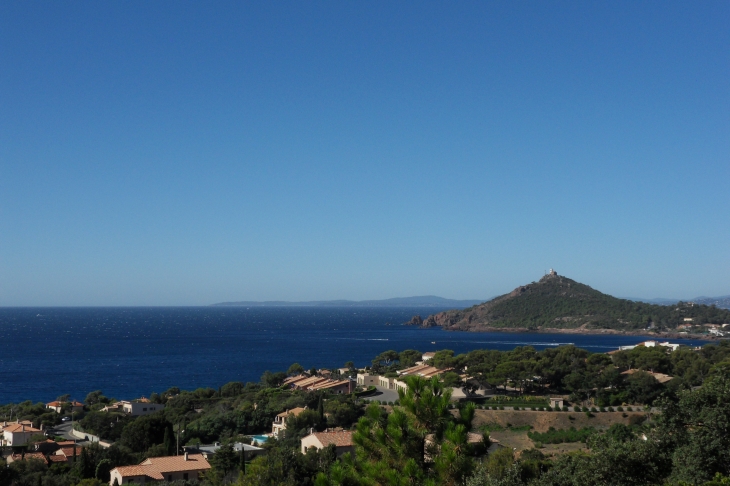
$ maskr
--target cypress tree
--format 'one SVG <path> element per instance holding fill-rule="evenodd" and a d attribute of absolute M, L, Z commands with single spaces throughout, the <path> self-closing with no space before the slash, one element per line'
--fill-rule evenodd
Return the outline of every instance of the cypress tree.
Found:
<path fill-rule="evenodd" d="M 175 447 L 173 438 L 173 434 L 170 424 L 165 428 L 164 435 L 164 444 L 166 451 L 168 455 L 173 455 L 175 451 Z"/>
<path fill-rule="evenodd" d="M 89 472 L 90 468 L 90 462 L 88 454 L 86 448 L 82 448 L 78 464 L 78 470 L 83 480 L 92 476 Z M 75 452 L 75 445 L 74 450 Z"/>
<path fill-rule="evenodd" d="M 325 420 L 323 399 L 321 395 L 320 395 L 319 399 L 318 408 L 319 420 L 321 425 L 323 425 Z"/>

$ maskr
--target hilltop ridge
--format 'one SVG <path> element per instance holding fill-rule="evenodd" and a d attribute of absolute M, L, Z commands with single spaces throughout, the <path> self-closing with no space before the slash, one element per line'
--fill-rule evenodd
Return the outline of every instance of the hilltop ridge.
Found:
<path fill-rule="evenodd" d="M 730 311 L 706 305 L 680 302 L 672 306 L 650 304 L 613 297 L 561 275 L 552 271 L 536 282 L 518 287 L 509 293 L 463 310 L 450 310 L 429 316 L 424 323 L 425 326 L 440 326 L 447 330 L 479 331 L 509 329 L 542 330 L 550 329 L 563 330 L 572 329 L 634 331 L 647 329 L 674 330 L 681 324 L 730 323 Z"/>

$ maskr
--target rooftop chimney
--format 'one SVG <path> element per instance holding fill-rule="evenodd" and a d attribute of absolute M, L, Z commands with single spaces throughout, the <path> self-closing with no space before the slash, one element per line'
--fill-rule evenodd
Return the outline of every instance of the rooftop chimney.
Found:
<path fill-rule="evenodd" d="M 185 450 L 184 456 L 184 460 L 187 461 L 189 460 L 188 452 L 186 451 Z"/>

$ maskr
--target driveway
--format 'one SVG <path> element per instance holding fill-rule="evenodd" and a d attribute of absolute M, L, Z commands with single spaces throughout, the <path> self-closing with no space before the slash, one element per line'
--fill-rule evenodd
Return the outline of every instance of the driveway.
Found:
<path fill-rule="evenodd" d="M 373 394 L 362 398 L 369 401 L 376 400 L 381 401 L 394 402 L 399 399 L 399 394 L 398 396 L 397 390 L 392 390 L 378 386 L 376 386 L 376 392 Z"/>

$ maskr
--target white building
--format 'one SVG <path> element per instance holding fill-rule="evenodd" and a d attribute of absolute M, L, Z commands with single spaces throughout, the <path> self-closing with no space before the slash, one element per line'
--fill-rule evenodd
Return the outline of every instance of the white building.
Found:
<path fill-rule="evenodd" d="M 671 352 L 672 351 L 676 351 L 681 345 L 667 342 L 648 341 L 637 344 L 638 345 L 620 346 L 619 349 L 620 351 L 631 350 L 637 347 L 637 346 L 652 347 L 660 346 L 669 348 Z"/>
<path fill-rule="evenodd" d="M 378 385 L 379 376 L 366 373 L 357 373 L 357 384 L 360 386 L 367 386 Z"/>
<path fill-rule="evenodd" d="M 352 439 L 353 431 L 327 431 L 325 432 L 315 432 L 301 439 L 301 453 L 305 455 L 308 448 L 323 449 L 334 443 L 338 457 L 345 453 L 354 451 L 354 445 Z"/>
<path fill-rule="evenodd" d="M 25 422 L 3 423 L 2 430 L 2 440 L 0 441 L 2 446 L 23 446 L 29 444 L 32 436 L 43 433 L 40 429 L 34 428 L 30 422 L 24 421 Z"/>
<path fill-rule="evenodd" d="M 306 408 L 297 407 L 293 409 L 280 413 L 276 416 L 272 425 L 272 435 L 277 436 L 286 429 L 286 425 L 288 420 L 293 417 L 297 416 L 306 410 Z"/>

